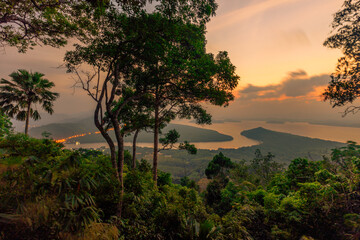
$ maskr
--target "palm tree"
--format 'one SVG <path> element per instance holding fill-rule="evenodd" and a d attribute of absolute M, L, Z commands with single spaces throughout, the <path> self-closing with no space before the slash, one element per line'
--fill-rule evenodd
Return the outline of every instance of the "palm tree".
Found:
<path fill-rule="evenodd" d="M 1 79 L 0 84 L 0 106 L 4 112 L 11 117 L 15 117 L 17 120 L 26 121 L 25 126 L 25 134 L 28 135 L 29 118 L 36 120 L 41 118 L 38 110 L 32 108 L 32 105 L 40 104 L 43 109 L 51 115 L 53 112 L 53 101 L 57 98 L 59 94 L 50 91 L 51 88 L 55 86 L 53 82 L 43 78 L 44 74 L 36 72 L 32 73 L 22 69 L 9 75 L 12 79 L 11 80 Z"/>

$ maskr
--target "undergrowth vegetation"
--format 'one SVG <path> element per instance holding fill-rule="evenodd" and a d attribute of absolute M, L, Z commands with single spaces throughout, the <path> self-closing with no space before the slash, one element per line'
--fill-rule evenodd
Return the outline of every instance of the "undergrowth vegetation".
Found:
<path fill-rule="evenodd" d="M 301 158 L 295 159 L 285 168 L 277 163 L 271 154 L 263 155 L 258 150 L 252 162 L 233 162 L 221 153 L 215 156 L 205 171 L 210 181 L 205 191 L 199 193 L 199 188 L 195 182 L 188 178 L 181 179 L 181 185 L 173 184 L 170 174 L 159 171 L 157 185 L 152 178 L 152 168 L 146 160 L 137 161 L 136 169 L 132 169 L 126 164 L 124 174 L 124 196 L 121 218 L 117 217 L 120 187 L 108 156 L 97 150 L 65 150 L 62 145 L 48 139 L 34 139 L 22 134 L 10 134 L 0 140 L 1 157 L 0 200 L 0 239 L 206 239 L 358 239 L 360 230 L 360 146 L 350 142 L 347 147 L 333 150 L 331 158 L 316 162 Z M 128 152 L 125 156 L 125 164 L 131 162 L 131 156 Z"/>

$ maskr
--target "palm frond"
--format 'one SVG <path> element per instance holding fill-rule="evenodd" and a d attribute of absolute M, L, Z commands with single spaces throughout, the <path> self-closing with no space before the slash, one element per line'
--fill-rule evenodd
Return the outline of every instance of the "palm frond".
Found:
<path fill-rule="evenodd" d="M 22 121 L 26 119 L 28 105 L 40 104 L 45 111 L 51 114 L 54 112 L 53 107 L 53 102 L 60 95 L 49 90 L 55 86 L 54 83 L 44 78 L 44 74 L 38 72 L 32 73 L 23 69 L 19 69 L 19 70 L 10 74 L 11 80 L 1 79 L 0 82 L 0 109 L 10 116 Z M 30 108 L 30 117 L 36 120 L 40 119 L 41 117 L 38 111 Z"/>

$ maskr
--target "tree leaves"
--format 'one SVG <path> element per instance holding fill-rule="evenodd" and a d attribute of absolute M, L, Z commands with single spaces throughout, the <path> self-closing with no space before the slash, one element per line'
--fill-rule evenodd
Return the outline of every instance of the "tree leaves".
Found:
<path fill-rule="evenodd" d="M 327 47 L 340 49 L 344 55 L 344 57 L 339 58 L 336 70 L 331 76 L 331 80 L 327 88 L 323 94 L 324 100 L 329 100 L 333 107 L 342 106 L 353 103 L 360 95 L 360 77 L 359 79 L 360 71 L 360 0 L 345 0 L 342 8 L 334 16 L 332 25 L 333 31 L 331 36 L 327 38 L 324 44 Z M 351 113 L 356 113 L 359 109 L 359 107 L 351 106 L 344 113 L 344 115 Z"/>
<path fill-rule="evenodd" d="M 19 69 L 18 71 L 10 74 L 11 80 L 1 79 L 0 84 L 0 105 L 3 111 L 11 117 L 14 117 L 18 120 L 23 121 L 30 118 L 37 120 L 41 118 L 38 110 L 34 110 L 31 105 L 34 104 L 40 104 L 43 109 L 51 115 L 53 112 L 53 102 L 60 95 L 49 90 L 54 87 L 54 83 L 44 78 L 44 74 L 36 72 L 35 73 L 31 73 L 23 69 Z M 26 125 L 26 130 L 29 125 Z"/>

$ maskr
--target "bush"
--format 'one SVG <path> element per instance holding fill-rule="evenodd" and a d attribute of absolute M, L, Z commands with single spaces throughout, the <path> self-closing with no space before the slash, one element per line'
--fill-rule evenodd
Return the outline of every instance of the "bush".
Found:
<path fill-rule="evenodd" d="M 103 211 L 99 207 L 108 205 L 117 201 L 116 195 L 106 194 L 101 194 L 104 189 L 116 192 L 116 179 L 112 178 L 112 171 L 109 158 L 103 155 L 95 154 L 90 154 L 86 151 L 75 151 L 63 150 L 61 145 L 47 139 L 33 139 L 21 134 L 9 136 L 0 142 L 7 155 L 4 161 L 16 157 L 21 157 L 22 162 L 17 168 L 5 172 L 2 176 L 2 185 L 0 185 L 0 211 L 19 215 L 21 220 L 28 232 L 33 234 L 39 232 L 53 236 L 59 236 L 59 234 L 75 234 L 80 233 L 86 229 L 92 224 L 100 223 L 107 210 Z"/>

